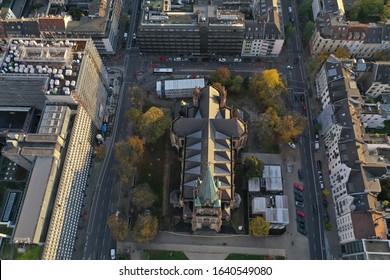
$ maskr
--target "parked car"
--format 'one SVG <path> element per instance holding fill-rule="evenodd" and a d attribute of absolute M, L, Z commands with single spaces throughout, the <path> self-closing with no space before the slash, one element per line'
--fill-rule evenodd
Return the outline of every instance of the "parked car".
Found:
<path fill-rule="evenodd" d="M 295 205 L 301 208 L 303 208 L 304 207 L 304 203 L 303 202 L 295 201 Z"/>
<path fill-rule="evenodd" d="M 291 15 L 292 11 L 292 7 L 288 7 L 288 11 Z"/>
<path fill-rule="evenodd" d="M 86 221 L 87 219 L 87 214 L 85 212 L 83 216 L 83 221 Z"/>
<path fill-rule="evenodd" d="M 318 160 L 317 163 L 317 167 L 318 171 L 321 171 L 322 169 L 322 164 L 321 160 Z"/>
<path fill-rule="evenodd" d="M 304 187 L 297 183 L 294 183 L 294 188 L 300 191 L 301 192 L 303 192 L 304 191 Z"/>
<path fill-rule="evenodd" d="M 303 192 L 300 191 L 294 188 L 294 193 L 296 197 L 300 197 L 303 198 L 303 194 L 304 196 Z"/>
<path fill-rule="evenodd" d="M 297 229 L 298 232 L 304 235 L 308 234 L 307 233 L 306 230 L 299 227 Z"/>
<path fill-rule="evenodd" d="M 236 58 L 235 57 L 234 62 L 241 62 L 242 61 L 241 58 Z"/>
<path fill-rule="evenodd" d="M 300 169 L 298 171 L 298 176 L 300 180 L 303 180 L 304 176 L 303 171 L 304 170 Z"/>
<path fill-rule="evenodd" d="M 320 148 L 320 146 L 319 141 L 316 140 L 314 144 L 315 150 L 319 150 Z"/>
<path fill-rule="evenodd" d="M 115 249 L 111 249 L 110 251 L 111 259 L 114 260 L 115 260 L 116 256 L 116 254 Z"/>
<path fill-rule="evenodd" d="M 324 189 L 324 186 L 323 181 L 319 181 L 320 187 L 320 189 Z"/>
<path fill-rule="evenodd" d="M 297 222 L 300 223 L 305 223 L 305 219 L 299 216 L 297 216 L 296 219 Z"/>
<path fill-rule="evenodd" d="M 318 207 L 316 203 L 313 203 L 312 208 L 313 210 L 313 214 L 317 215 L 318 213 Z"/>
<path fill-rule="evenodd" d="M 295 149 L 296 147 L 297 146 L 293 143 L 292 142 L 288 142 L 288 144 L 291 148 Z"/>
<path fill-rule="evenodd" d="M 226 62 L 227 61 L 226 58 L 219 58 L 218 61 L 221 62 Z"/>
<path fill-rule="evenodd" d="M 286 67 L 287 70 L 292 70 L 294 68 L 292 66 L 288 65 Z"/>
<path fill-rule="evenodd" d="M 294 199 L 296 200 L 294 201 L 303 202 L 304 200 L 302 199 L 304 198 L 297 195 L 295 195 Z"/>
<path fill-rule="evenodd" d="M 305 216 L 304 212 L 300 211 L 301 210 L 296 210 L 297 217 L 298 216 L 299 216 L 303 218 L 305 217 Z"/>
<path fill-rule="evenodd" d="M 329 223 L 329 217 L 328 213 L 325 213 L 324 216 L 324 221 L 325 223 Z"/>
<path fill-rule="evenodd" d="M 304 230 L 305 230 L 305 223 L 299 223 L 298 221 L 297 225 L 298 223 L 298 227 L 296 228 L 300 228 Z"/>
<path fill-rule="evenodd" d="M 324 208 L 327 208 L 328 207 L 328 203 L 326 199 L 323 199 L 323 204 Z"/>

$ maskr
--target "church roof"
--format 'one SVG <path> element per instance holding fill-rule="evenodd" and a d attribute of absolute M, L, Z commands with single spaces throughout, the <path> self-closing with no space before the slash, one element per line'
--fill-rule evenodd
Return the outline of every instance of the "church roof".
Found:
<path fill-rule="evenodd" d="M 211 171 L 210 164 L 203 179 L 203 180 L 198 179 L 197 184 L 197 186 L 196 186 L 198 190 L 196 199 L 195 204 L 197 206 L 202 206 L 206 204 L 210 204 L 210 206 L 219 207 L 221 206 L 219 197 L 218 190 L 220 186 L 220 183 L 218 179 L 214 180 L 213 175 Z"/>

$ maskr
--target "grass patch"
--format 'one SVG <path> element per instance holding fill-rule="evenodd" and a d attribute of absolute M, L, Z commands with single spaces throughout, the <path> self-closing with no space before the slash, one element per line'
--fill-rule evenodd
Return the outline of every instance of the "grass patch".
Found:
<path fill-rule="evenodd" d="M 10 256 L 11 249 L 12 245 L 8 242 L 9 239 L 7 239 L 7 241 L 6 240 L 2 251 L 2 259 L 8 260 L 12 259 L 12 256 Z"/>
<path fill-rule="evenodd" d="M 43 248 L 44 247 L 38 246 L 27 249 L 26 253 L 18 253 L 16 249 L 15 251 L 13 260 L 39 260 L 41 259 L 41 255 Z"/>
<path fill-rule="evenodd" d="M 138 180 L 137 185 L 144 183 L 148 183 L 151 188 L 158 198 L 160 198 L 152 209 L 158 213 L 154 213 L 154 215 L 158 215 L 161 213 L 161 209 L 163 192 L 162 188 L 163 182 L 164 162 L 166 142 L 166 137 L 164 136 L 159 139 L 157 143 L 150 145 L 145 146 L 144 154 L 143 154 L 141 162 L 138 165 L 138 170 L 139 176 Z"/>
<path fill-rule="evenodd" d="M 269 258 L 267 256 L 257 255 L 238 254 L 237 254 L 231 254 L 225 259 L 228 260 L 265 260 Z"/>
<path fill-rule="evenodd" d="M 130 254 L 117 254 L 117 257 L 116 255 L 117 260 L 131 260 L 131 258 Z"/>
<path fill-rule="evenodd" d="M 188 258 L 183 252 L 179 251 L 180 252 L 174 251 L 147 251 L 149 261 L 150 260 L 188 260 Z"/>
<path fill-rule="evenodd" d="M 6 234 L 8 235 L 12 235 L 13 231 L 13 228 L 10 228 L 6 226 L 2 225 L 0 225 L 0 233 Z"/>

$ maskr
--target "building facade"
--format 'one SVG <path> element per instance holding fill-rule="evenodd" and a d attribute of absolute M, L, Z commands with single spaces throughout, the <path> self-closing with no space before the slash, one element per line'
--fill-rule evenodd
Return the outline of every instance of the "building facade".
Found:
<path fill-rule="evenodd" d="M 378 178 L 387 173 L 387 167 L 379 158 L 370 154 L 365 139 L 366 134 L 360 113 L 364 102 L 356 83 L 354 72 L 350 70 L 353 65 L 352 61 L 343 62 L 331 55 L 324 64 L 316 79 L 317 97 L 321 100 L 323 109 L 318 119 L 322 123 L 321 133 L 324 138 L 329 170 L 330 188 L 335 206 L 337 229 L 341 245 L 359 239 L 372 237 L 385 238 L 386 236 L 383 230 L 384 224 L 383 220 L 376 222 L 377 218 L 383 215 L 383 211 L 377 205 L 377 194 L 382 190 Z"/>
<path fill-rule="evenodd" d="M 284 33 L 278 1 L 274 0 L 258 1 L 254 4 L 259 13 L 254 13 L 255 19 L 251 21 L 247 21 L 244 16 L 235 5 L 230 5 L 224 2 L 211 4 L 204 1 L 196 1 L 192 3 L 181 4 L 168 1 L 154 0 L 154 1 L 143 1 L 141 12 L 141 21 L 138 28 L 137 41 L 142 54 L 167 54 L 188 56 L 193 55 L 200 55 L 211 56 L 215 55 L 246 56 L 276 56 L 280 53 L 284 40 Z M 265 6 L 267 8 L 259 8 Z"/>

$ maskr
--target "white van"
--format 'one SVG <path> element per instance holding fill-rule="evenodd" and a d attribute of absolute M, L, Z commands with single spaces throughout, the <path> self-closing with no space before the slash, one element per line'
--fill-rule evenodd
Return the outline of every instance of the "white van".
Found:
<path fill-rule="evenodd" d="M 116 259 L 116 254 L 115 249 L 111 249 L 110 254 L 111 252 L 111 259 L 114 260 Z"/>

